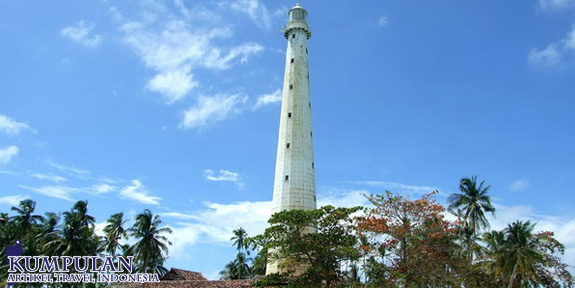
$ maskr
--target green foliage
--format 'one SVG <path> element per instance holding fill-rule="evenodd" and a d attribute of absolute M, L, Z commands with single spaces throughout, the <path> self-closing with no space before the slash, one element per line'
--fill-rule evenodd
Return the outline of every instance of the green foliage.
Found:
<path fill-rule="evenodd" d="M 482 181 L 478 186 L 477 179 L 477 175 L 470 178 L 463 178 L 460 180 L 459 189 L 461 193 L 455 193 L 449 196 L 448 200 L 449 204 L 448 209 L 451 213 L 457 216 L 460 223 L 459 234 L 462 239 L 462 243 L 465 247 L 466 256 L 471 260 L 477 253 L 480 248 L 477 244 L 477 239 L 481 230 L 489 228 L 489 223 L 485 215 L 486 212 L 495 213 L 495 207 L 491 204 L 491 200 L 487 193 L 492 186 L 488 185 L 484 187 L 485 181 Z"/>
<path fill-rule="evenodd" d="M 18 206 L 10 208 L 15 215 L 11 216 L 7 213 L 0 213 L 0 264 L 0 286 L 4 286 L 8 273 L 8 268 L 4 260 L 6 256 L 6 247 L 13 244 L 19 238 L 23 243 L 24 255 L 35 256 L 39 255 L 54 256 L 94 256 L 101 255 L 105 252 L 114 257 L 119 249 L 126 255 L 135 256 L 135 262 L 139 271 L 165 273 L 166 269 L 162 265 L 168 254 L 167 244 L 171 244 L 161 233 L 171 233 L 171 229 L 166 227 L 159 227 L 163 224 L 158 215 L 153 215 L 148 209 L 138 215 L 133 227 L 124 230 L 125 221 L 122 213 L 113 214 L 108 221 L 108 225 L 104 229 L 105 237 L 100 237 L 95 234 L 95 218 L 88 213 L 88 201 L 77 201 L 70 210 L 60 213 L 47 212 L 44 216 L 34 214 L 36 205 L 35 201 L 28 199 L 20 202 Z M 122 245 L 122 240 L 127 240 L 127 231 L 137 240 L 134 246 Z M 60 283 L 54 283 L 49 287 L 72 287 L 74 284 Z M 43 285 L 27 284 L 27 287 L 39 287 Z M 87 283 L 83 287 L 92 287 L 95 285 Z"/>
<path fill-rule="evenodd" d="M 486 244 L 484 256 L 480 259 L 483 266 L 488 272 L 494 276 L 501 285 L 509 288 L 518 287 L 534 287 L 538 286 L 549 287 L 573 287 L 574 283 L 573 277 L 567 270 L 567 265 L 563 263 L 554 254 L 558 253 L 563 254 L 565 249 L 563 245 L 553 238 L 553 233 L 549 232 L 532 233 L 536 223 L 516 221 L 501 231 L 492 231 L 483 235 L 483 240 Z"/>
<path fill-rule="evenodd" d="M 170 227 L 160 227 L 164 224 L 159 215 L 154 215 L 150 210 L 146 209 L 141 213 L 136 216 L 136 220 L 133 226 L 128 229 L 128 234 L 132 237 L 139 239 L 135 244 L 128 249 L 128 253 L 134 257 L 137 272 L 146 273 L 157 273 L 161 275 L 165 274 L 168 270 L 162 265 L 167 258 L 168 252 L 168 245 L 172 244 L 163 234 L 167 233 L 171 235 L 172 231 Z"/>
<path fill-rule="evenodd" d="M 335 285 L 346 281 L 345 273 L 341 267 L 344 262 L 358 260 L 360 255 L 356 247 L 358 241 L 353 220 L 351 215 L 361 209 L 360 207 L 348 208 L 335 208 L 331 206 L 325 206 L 318 209 L 309 211 L 299 210 L 284 211 L 274 214 L 268 222 L 272 225 L 265 230 L 264 234 L 255 237 L 255 241 L 267 251 L 267 261 L 277 261 L 279 269 L 285 272 L 285 276 L 291 280 L 290 287 L 318 287 Z"/>
<path fill-rule="evenodd" d="M 254 252 L 256 252 L 252 238 L 248 238 L 248 233 L 241 227 L 233 231 L 234 236 L 229 239 L 234 243 L 231 245 L 237 248 L 238 252 L 234 260 L 226 264 L 224 270 L 220 271 L 220 279 L 224 280 L 247 279 L 251 279 L 256 276 L 265 274 L 266 262 L 265 255 L 266 255 L 264 250 L 263 253 L 256 253 L 256 257 L 252 258 L 249 256 Z"/>
<path fill-rule="evenodd" d="M 491 187 L 477 182 L 477 177 L 462 178 L 459 186 L 461 193 L 452 195 L 449 199 L 449 210 L 458 217 L 458 221 L 450 221 L 445 218 L 447 210 L 433 199 L 436 191 L 413 200 L 407 197 L 389 192 L 379 195 L 367 196 L 373 206 L 353 219 L 350 214 L 360 211 L 361 207 L 349 208 L 336 208 L 329 206 L 310 211 L 292 210 L 274 214 L 269 220 L 270 226 L 263 234 L 249 240 L 260 248 L 259 259 L 279 263 L 281 274 L 271 274 L 256 282 L 255 287 L 279 286 L 292 287 L 459 287 L 472 288 L 575 287 L 573 277 L 568 270 L 568 266 L 556 255 L 564 253 L 565 247 L 554 238 L 551 232 L 533 232 L 535 223 L 518 221 L 508 225 L 507 229 L 485 233 L 481 240 L 478 232 L 490 226 L 484 213 L 494 213 L 494 208 L 487 193 Z"/>

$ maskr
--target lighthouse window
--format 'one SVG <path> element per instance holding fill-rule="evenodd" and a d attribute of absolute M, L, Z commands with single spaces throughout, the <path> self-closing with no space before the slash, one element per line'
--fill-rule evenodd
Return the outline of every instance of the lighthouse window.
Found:
<path fill-rule="evenodd" d="M 286 148 L 290 148 L 290 143 L 287 143 L 286 146 Z"/>
<path fill-rule="evenodd" d="M 308 49 L 306 47 L 306 54 L 308 54 Z"/>
<path fill-rule="evenodd" d="M 292 113 L 290 112 L 288 112 L 288 118 L 291 118 L 292 117 Z"/>
<path fill-rule="evenodd" d="M 285 181 L 288 181 L 289 179 L 289 175 L 285 175 Z"/>
<path fill-rule="evenodd" d="M 312 168 L 316 168 L 314 166 L 314 162 L 312 162 Z"/>
<path fill-rule="evenodd" d="M 291 58 L 291 63 L 294 63 L 294 58 Z"/>
<path fill-rule="evenodd" d="M 293 84 L 290 84 L 289 89 L 293 89 Z"/>
<path fill-rule="evenodd" d="M 310 136 L 313 137 L 313 133 L 311 132 L 310 131 Z"/>
<path fill-rule="evenodd" d="M 311 102 L 308 102 L 309 108 L 311 108 Z"/>
<path fill-rule="evenodd" d="M 293 35 L 292 33 L 292 38 L 295 38 L 296 37 L 295 32 Z"/>

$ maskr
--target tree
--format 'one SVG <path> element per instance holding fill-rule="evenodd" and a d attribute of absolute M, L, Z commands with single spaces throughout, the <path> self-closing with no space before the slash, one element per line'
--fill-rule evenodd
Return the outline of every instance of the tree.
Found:
<path fill-rule="evenodd" d="M 93 227 L 95 223 L 95 218 L 92 216 L 87 214 L 88 208 L 88 201 L 86 200 L 84 201 L 80 201 L 76 202 L 72 209 L 75 212 L 78 219 L 77 220 L 81 226 L 88 227 Z"/>
<path fill-rule="evenodd" d="M 248 245 L 247 240 L 248 235 L 244 228 L 240 227 L 240 228 L 233 231 L 234 236 L 230 238 L 230 241 L 234 241 L 232 245 L 236 247 L 239 253 L 243 250 L 247 250 Z"/>
<path fill-rule="evenodd" d="M 430 193 L 419 199 L 411 200 L 398 194 L 387 192 L 382 195 L 372 195 L 367 198 L 376 207 L 369 210 L 367 215 L 358 218 L 358 226 L 363 236 L 361 248 L 369 253 L 366 270 L 369 276 L 368 282 L 376 286 L 397 287 L 441 287 L 447 285 L 455 285 L 462 281 L 459 275 L 459 260 L 455 252 L 458 248 L 454 241 L 456 236 L 455 224 L 444 219 L 445 208 L 434 201 L 432 197 L 436 192 Z"/>
<path fill-rule="evenodd" d="M 225 270 L 221 271 L 222 279 L 248 279 L 252 277 L 252 270 L 249 263 L 254 261 L 249 257 L 248 242 L 248 235 L 246 231 L 241 227 L 233 231 L 234 236 L 229 239 L 233 242 L 232 246 L 235 246 L 238 252 L 235 259 L 226 265 Z M 243 251 L 247 251 L 244 253 Z"/>
<path fill-rule="evenodd" d="M 38 222 L 42 220 L 42 216 L 38 215 L 32 215 L 35 210 L 36 204 L 35 200 L 28 199 L 20 201 L 19 207 L 13 207 L 10 209 L 18 214 L 12 218 L 18 231 L 18 237 L 24 238 L 31 230 L 33 225 L 37 224 Z"/>
<path fill-rule="evenodd" d="M 132 237 L 139 239 L 135 244 L 128 249 L 128 254 L 134 256 L 134 262 L 136 265 L 136 271 L 143 273 L 157 273 L 161 275 L 165 274 L 168 270 L 162 266 L 168 255 L 168 245 L 172 244 L 163 234 L 167 233 L 171 235 L 172 229 L 168 227 L 160 227 L 164 224 L 159 215 L 154 215 L 150 210 L 146 209 L 141 213 L 136 216 L 134 226 L 128 229 L 128 234 Z"/>
<path fill-rule="evenodd" d="M 121 248 L 120 240 L 127 237 L 127 233 L 123 226 L 126 222 L 123 218 L 123 213 L 122 212 L 111 215 L 107 221 L 107 225 L 104 227 L 103 231 L 105 234 L 104 250 L 114 257 L 118 248 Z"/>
<path fill-rule="evenodd" d="M 249 263 L 253 261 L 243 252 L 239 252 L 234 260 L 225 265 L 225 269 L 220 272 L 221 278 L 223 280 L 248 279 L 252 277 L 252 268 Z"/>
<path fill-rule="evenodd" d="M 324 206 L 319 209 L 307 211 L 301 210 L 291 210 L 275 213 L 268 222 L 271 226 L 261 235 L 254 238 L 267 253 L 268 261 L 277 261 L 280 269 L 284 271 L 288 278 L 292 281 L 290 285 L 294 287 L 330 287 L 347 279 L 345 273 L 342 269 L 342 264 L 349 261 L 353 261 L 359 259 L 359 253 L 356 248 L 357 239 L 351 214 L 358 211 L 361 207 L 347 208 L 335 208 L 331 206 Z"/>
<path fill-rule="evenodd" d="M 87 214 L 87 202 L 83 201 L 78 201 L 71 210 L 63 213 L 63 227 L 55 229 L 46 236 L 51 240 L 44 245 L 44 250 L 51 255 L 76 256 L 85 256 L 96 255 L 99 251 L 99 243 L 100 239 L 94 232 L 94 226 L 95 218 Z"/>
<path fill-rule="evenodd" d="M 481 229 L 485 228 L 489 228 L 489 223 L 485 215 L 486 212 L 490 212 L 494 215 L 495 209 L 491 202 L 490 198 L 487 194 L 491 186 L 484 187 L 485 180 L 477 186 L 477 175 L 470 178 L 461 178 L 459 187 L 460 193 L 455 193 L 449 196 L 448 200 L 449 204 L 448 209 L 459 218 L 463 225 L 460 228 L 460 234 L 464 238 L 464 242 L 466 246 L 466 250 L 470 252 L 469 257 L 473 256 L 476 246 L 477 238 Z"/>
<path fill-rule="evenodd" d="M 573 276 L 567 271 L 567 267 L 554 253 L 564 254 L 564 246 L 553 238 L 553 233 L 547 232 L 532 233 L 536 223 L 516 221 L 502 231 L 493 231 L 484 234 L 483 239 L 487 243 L 485 256 L 481 259 L 488 272 L 495 276 L 501 286 L 510 288 L 517 287 L 574 287 Z"/>

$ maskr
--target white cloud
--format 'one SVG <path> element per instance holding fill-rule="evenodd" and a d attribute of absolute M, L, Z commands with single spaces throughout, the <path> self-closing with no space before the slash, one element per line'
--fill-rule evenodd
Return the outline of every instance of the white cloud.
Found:
<path fill-rule="evenodd" d="M 42 186 L 37 188 L 21 185 L 19 187 L 32 191 L 39 193 L 46 196 L 65 200 L 74 202 L 75 200 L 70 196 L 75 193 L 81 192 L 81 189 L 63 186 Z"/>
<path fill-rule="evenodd" d="M 180 128 L 192 128 L 206 125 L 208 124 L 226 119 L 230 114 L 238 111 L 237 106 L 246 102 L 247 98 L 236 95 L 230 95 L 228 96 L 222 95 L 208 97 L 204 96 L 199 98 L 197 105 L 191 107 L 183 113 L 183 117 L 180 124 Z"/>
<path fill-rule="evenodd" d="M 233 33 L 231 29 L 225 26 L 213 27 L 209 19 L 205 19 L 206 10 L 188 10 L 184 7 L 182 2 L 176 1 L 175 5 L 186 18 L 192 18 L 196 21 L 200 21 L 199 25 L 192 25 L 180 16 L 171 14 L 158 3 L 155 11 L 145 11 L 139 20 L 126 22 L 121 25 L 120 29 L 124 34 L 124 40 L 140 57 L 148 68 L 154 70 L 156 74 L 148 81 L 147 88 L 152 91 L 162 94 L 169 104 L 183 99 L 201 83 L 194 78 L 194 70 L 201 67 L 218 70 L 230 69 L 235 63 L 244 63 L 253 55 L 261 51 L 263 47 L 255 43 L 249 43 L 231 47 L 226 47 L 214 44 L 215 39 L 227 38 L 231 37 Z M 157 19 L 170 19 L 165 22 Z M 120 13 L 116 10 L 116 14 Z"/>
<path fill-rule="evenodd" d="M 231 63 L 238 58 L 240 59 L 239 63 L 246 63 L 248 60 L 250 55 L 255 54 L 263 50 L 262 46 L 256 43 L 248 43 L 232 48 L 225 56 L 221 56 L 222 52 L 219 48 L 215 48 L 210 51 L 206 56 L 205 67 L 212 68 L 220 70 L 225 70 L 231 68 Z"/>
<path fill-rule="evenodd" d="M 529 187 L 530 184 L 529 184 L 528 180 L 524 179 L 520 179 L 513 182 L 510 186 L 510 190 L 515 192 L 524 190 Z"/>
<path fill-rule="evenodd" d="M 175 69 L 158 73 L 150 80 L 149 80 L 147 88 L 152 91 L 164 94 L 166 102 L 169 104 L 183 99 L 192 89 L 198 86 L 198 82 L 192 80 L 193 75 L 188 74 L 189 68 L 185 68 L 181 69 Z"/>
<path fill-rule="evenodd" d="M 567 36 L 563 41 L 565 49 L 571 50 L 575 50 L 575 25 L 573 25 Z"/>
<path fill-rule="evenodd" d="M 333 188 L 328 188 L 326 191 L 319 195 L 318 200 L 317 206 L 320 207 L 328 205 L 331 205 L 335 207 L 349 207 L 347 208 L 358 206 L 367 206 L 371 205 L 370 203 L 364 195 L 370 196 L 371 192 L 364 190 L 345 190 Z"/>
<path fill-rule="evenodd" d="M 62 199 L 70 201 L 75 201 L 71 195 L 84 193 L 85 194 L 98 195 L 108 193 L 116 190 L 116 187 L 106 184 L 102 183 L 102 184 L 93 185 L 88 187 L 73 187 L 58 185 L 47 185 L 39 187 L 32 187 L 21 185 L 19 187 L 42 194 L 43 195 L 50 197 Z M 40 179 L 44 176 L 49 177 L 44 179 L 53 181 L 58 182 L 50 178 L 54 176 L 49 176 L 40 174 L 36 174 L 32 176 Z M 41 178 L 37 177 L 38 175 L 42 175 Z M 55 176 L 57 181 L 59 176 Z"/>
<path fill-rule="evenodd" d="M 10 195 L 6 196 L 0 197 L 0 204 L 4 204 L 13 206 L 17 206 L 18 205 L 20 201 L 31 198 L 27 195 Z"/>
<path fill-rule="evenodd" d="M 0 132 L 6 133 L 7 135 L 12 136 L 16 136 L 18 135 L 24 130 L 30 129 L 29 125 L 25 123 L 19 122 L 16 121 L 6 116 L 0 114 Z"/>
<path fill-rule="evenodd" d="M 270 14 L 266 7 L 257 0 L 236 0 L 222 3 L 223 7 L 228 7 L 238 12 L 247 14 L 252 21 L 260 28 L 267 29 L 271 28 L 272 18 L 271 20 Z"/>
<path fill-rule="evenodd" d="M 542 9 L 546 11 L 554 12 L 564 10 L 570 8 L 575 7 L 575 0 L 539 0 L 539 4 Z"/>
<path fill-rule="evenodd" d="M 232 231 L 242 226 L 251 236 L 261 234 L 268 226 L 267 220 L 272 216 L 272 201 L 259 201 L 253 202 L 245 201 L 227 204 L 204 202 L 205 209 L 192 213 L 169 212 L 160 214 L 162 217 L 179 219 L 183 222 L 171 226 L 174 231 L 172 235 L 168 236 L 174 244 L 170 249 L 170 254 L 172 259 L 176 258 L 179 260 L 188 256 L 186 251 L 190 251 L 190 247 L 199 241 L 204 241 L 221 244 L 230 244 L 229 239 L 233 236 Z M 325 205 L 332 205 L 338 207 L 349 207 L 368 204 L 367 199 L 360 194 L 367 192 L 363 190 L 347 190 L 329 189 L 329 191 L 318 195 L 318 207 Z"/>
<path fill-rule="evenodd" d="M 380 16 L 377 23 L 379 27 L 382 27 L 387 25 L 388 24 L 388 20 L 386 16 Z"/>
<path fill-rule="evenodd" d="M 549 44 L 546 48 L 542 50 L 532 49 L 529 54 L 528 58 L 531 64 L 535 64 L 542 65 L 551 66 L 555 65 L 559 63 L 561 59 L 561 52 L 559 47 L 555 44 Z"/>
<path fill-rule="evenodd" d="M 426 194 L 439 189 L 434 187 L 426 186 L 410 185 L 399 183 L 394 182 L 376 181 L 357 181 L 353 182 L 349 182 L 350 184 L 354 184 L 370 186 L 376 187 L 383 188 L 392 192 L 395 192 L 409 194 Z"/>
<path fill-rule="evenodd" d="M 183 4 L 183 0 L 174 0 L 174 5 L 179 9 L 180 13 L 188 19 L 192 16 L 192 14 L 189 9 L 186 8 L 184 2 Z"/>
<path fill-rule="evenodd" d="M 94 23 L 87 23 L 83 20 L 76 22 L 75 25 L 63 28 L 60 32 L 62 36 L 66 37 L 70 39 L 87 47 L 96 47 L 100 44 L 102 37 L 99 35 L 90 35 L 94 27 Z"/>
<path fill-rule="evenodd" d="M 168 212 L 164 213 L 161 213 L 162 216 L 167 217 L 185 220 L 198 220 L 199 218 L 197 215 L 189 214 L 178 212 Z"/>
<path fill-rule="evenodd" d="M 66 174 L 77 177 L 86 177 L 86 176 L 91 174 L 89 171 L 82 169 L 70 166 L 68 166 L 52 162 L 48 164 L 54 168 Z"/>
<path fill-rule="evenodd" d="M 213 170 L 207 169 L 205 170 L 204 171 L 204 176 L 207 180 L 212 181 L 224 181 L 235 182 L 239 181 L 239 173 L 234 172 L 226 170 L 220 170 L 218 176 Z"/>
<path fill-rule="evenodd" d="M 145 187 L 139 180 L 132 180 L 130 185 L 124 187 L 119 191 L 119 195 L 123 198 L 130 199 L 138 202 L 144 204 L 158 205 L 160 200 L 162 200 L 161 197 L 149 195 L 149 191 Z"/>
<path fill-rule="evenodd" d="M 0 150 L 0 164 L 5 164 L 9 163 L 12 159 L 12 158 L 17 156 L 19 152 L 19 148 L 18 147 L 14 145 L 11 145 L 7 147 L 2 149 L 1 147 Z"/>
<path fill-rule="evenodd" d="M 49 165 L 59 171 L 59 172 L 71 177 L 83 180 L 84 181 L 94 181 L 108 183 L 116 183 L 117 181 L 109 178 L 96 175 L 93 175 L 90 171 L 83 169 L 71 166 L 64 165 L 52 162 L 50 162 Z M 86 191 L 92 191 L 88 188 L 85 188 Z"/>
<path fill-rule="evenodd" d="M 102 183 L 103 184 L 99 184 L 92 186 L 93 193 L 98 194 L 104 194 L 109 193 L 117 189 L 115 188 L 117 187 L 106 184 Z"/>
<path fill-rule="evenodd" d="M 277 90 L 269 94 L 265 94 L 258 97 L 257 101 L 253 108 L 253 110 L 255 110 L 267 105 L 278 103 L 282 102 L 282 93 L 281 89 L 277 89 Z"/>
<path fill-rule="evenodd" d="M 39 173 L 32 174 L 33 177 L 41 180 L 47 180 L 58 183 L 66 181 L 66 178 L 56 175 L 52 173 L 44 174 L 40 173 Z"/>
<path fill-rule="evenodd" d="M 208 241 L 224 243 L 229 242 L 233 230 L 242 227 L 252 236 L 262 233 L 267 226 L 267 221 L 272 214 L 271 205 L 271 201 L 247 202 L 239 202 L 228 204 L 223 204 L 208 202 L 204 203 L 206 209 L 190 214 L 176 212 L 166 213 L 160 213 L 164 217 L 169 217 L 192 221 L 179 223 L 179 225 L 190 228 L 200 235 Z M 175 243 L 181 242 L 177 239 L 171 239 Z"/>
<path fill-rule="evenodd" d="M 566 54 L 568 53 L 572 54 L 575 53 L 575 25 L 573 25 L 571 29 L 566 36 L 562 39 L 554 43 L 549 44 L 545 49 L 540 50 L 536 49 L 532 49 L 528 55 L 528 59 L 531 64 L 546 66 L 553 66 L 559 64 Z"/>

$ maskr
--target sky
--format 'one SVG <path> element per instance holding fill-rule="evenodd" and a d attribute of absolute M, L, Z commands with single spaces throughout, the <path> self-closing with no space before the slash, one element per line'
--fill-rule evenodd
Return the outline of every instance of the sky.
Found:
<path fill-rule="evenodd" d="M 230 240 L 233 230 L 243 226 L 251 236 L 262 232 L 270 215 L 286 43 L 280 31 L 294 2 L 253 0 L 37 1 L 0 1 L 0 211 L 7 212 L 22 199 L 35 199 L 38 213 L 67 211 L 78 200 L 88 200 L 90 214 L 96 217 L 99 230 L 109 216 L 120 211 L 129 219 L 148 208 L 172 228 L 170 255 L 164 266 L 199 271 L 212 280 L 236 254 Z M 563 260 L 575 267 L 575 190 L 569 183 L 575 178 L 575 92 L 575 0 L 481 1 L 303 1 L 313 36 L 308 41 L 318 205 L 350 206 L 367 204 L 363 194 L 397 192 L 415 198 L 437 188 L 437 200 L 444 205 L 449 194 L 457 192 L 459 179 L 475 175 L 491 187 L 489 194 L 498 211 L 490 220 L 492 229 L 502 229 L 517 219 L 537 222 L 536 231 L 550 230 L 568 248 Z"/>

